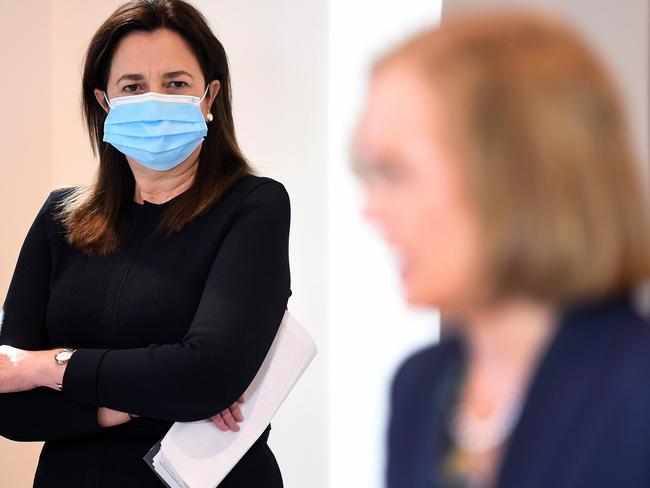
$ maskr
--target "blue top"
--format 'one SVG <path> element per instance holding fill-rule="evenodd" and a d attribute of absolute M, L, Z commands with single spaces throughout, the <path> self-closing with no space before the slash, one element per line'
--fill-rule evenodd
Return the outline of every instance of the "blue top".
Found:
<path fill-rule="evenodd" d="M 573 308 L 564 312 L 558 330 L 546 350 L 530 384 L 521 416 L 512 433 L 498 472 L 497 488 L 609 488 L 618 487 L 633 488 L 650 487 L 650 322 L 637 311 L 628 296 L 620 296 L 596 303 Z M 387 478 L 388 488 L 439 488 L 436 466 L 444 450 L 444 413 L 441 407 L 445 402 L 446 382 L 464 356 L 460 337 L 450 337 L 439 344 L 420 351 L 405 361 L 395 376 L 392 389 Z"/>

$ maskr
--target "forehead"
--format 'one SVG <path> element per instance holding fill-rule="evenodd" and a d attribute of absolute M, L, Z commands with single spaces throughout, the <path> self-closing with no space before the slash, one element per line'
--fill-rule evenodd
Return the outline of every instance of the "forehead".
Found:
<path fill-rule="evenodd" d="M 432 89 L 414 68 L 396 63 L 381 68 L 373 74 L 370 80 L 365 104 L 356 133 L 355 142 L 358 149 L 366 149 L 372 152 L 383 149 L 387 150 L 403 145 L 409 140 L 423 137 L 429 139 L 433 136 L 440 125 L 441 108 Z"/>
<path fill-rule="evenodd" d="M 168 29 L 159 29 L 150 32 L 138 31 L 127 34 L 118 44 L 114 53 L 109 74 L 109 82 L 114 80 L 126 73 L 135 73 L 150 76 L 170 71 L 185 70 L 196 76 L 201 74 L 201 69 L 198 60 L 185 40 L 177 33 Z"/>

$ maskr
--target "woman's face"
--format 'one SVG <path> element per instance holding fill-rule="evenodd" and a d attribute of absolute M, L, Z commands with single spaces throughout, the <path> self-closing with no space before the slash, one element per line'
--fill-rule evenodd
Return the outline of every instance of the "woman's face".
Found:
<path fill-rule="evenodd" d="M 192 95 L 201 97 L 205 90 L 205 80 L 200 66 L 190 47 L 180 35 L 170 29 L 158 29 L 151 32 L 138 31 L 130 33 L 121 40 L 115 50 L 110 68 L 107 86 L 107 95 L 109 99 L 122 96 L 140 94 L 150 91 L 166 94 Z"/>
<path fill-rule="evenodd" d="M 106 90 L 108 99 L 145 93 L 150 91 L 165 94 L 203 96 L 206 88 L 205 81 L 199 62 L 186 42 L 179 34 L 168 29 L 158 29 L 152 32 L 136 31 L 125 36 L 118 44 L 115 50 L 110 68 Z M 218 79 L 210 83 L 211 87 L 201 104 L 203 115 L 207 114 L 220 87 Z M 96 88 L 94 95 L 107 113 L 109 108 L 104 99 L 104 92 Z M 198 154 L 200 146 L 185 162 L 192 162 L 194 153 Z"/>
<path fill-rule="evenodd" d="M 480 242 L 477 222 L 457 159 L 446 139 L 444 110 L 434 91 L 411 68 L 394 63 L 379 70 L 371 80 L 367 99 L 355 140 L 355 165 L 365 185 L 365 215 L 374 222 L 399 258 L 403 288 L 408 302 L 414 305 L 435 306 L 452 311 L 467 305 L 477 284 Z"/>

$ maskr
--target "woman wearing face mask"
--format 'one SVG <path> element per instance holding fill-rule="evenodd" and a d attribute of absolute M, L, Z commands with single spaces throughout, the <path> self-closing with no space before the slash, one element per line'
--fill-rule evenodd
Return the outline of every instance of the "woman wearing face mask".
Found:
<path fill-rule="evenodd" d="M 83 113 L 92 144 L 100 162 L 96 178 L 90 185 L 58 189 L 49 194 L 24 241 L 3 308 L 0 341 L 0 435 L 19 441 L 45 441 L 33 486 L 140 487 L 163 485 L 142 458 L 175 421 L 192 421 L 211 418 L 220 430 L 239 430 L 241 395 L 256 374 L 274 338 L 291 293 L 288 257 L 289 199 L 281 183 L 253 175 L 236 142 L 231 109 L 229 72 L 225 51 L 199 12 L 181 0 L 136 0 L 119 7 L 95 34 L 87 53 L 83 77 Z M 224 487 L 282 487 L 281 473 L 267 443 L 270 426 L 220 485 Z"/>
<path fill-rule="evenodd" d="M 650 233 L 647 201 L 630 147 L 620 105 L 607 73 L 575 33 L 555 20 L 524 13 L 499 13 L 449 19 L 441 28 L 422 33 L 380 59 L 372 74 L 368 99 L 356 138 L 357 168 L 367 190 L 366 211 L 401 257 L 401 276 L 406 300 L 415 305 L 441 308 L 442 343 L 414 354 L 398 370 L 392 392 L 387 482 L 390 488 L 550 488 L 650 487 L 650 385 L 650 323 L 637 294 L 638 286 L 650 278 Z"/>

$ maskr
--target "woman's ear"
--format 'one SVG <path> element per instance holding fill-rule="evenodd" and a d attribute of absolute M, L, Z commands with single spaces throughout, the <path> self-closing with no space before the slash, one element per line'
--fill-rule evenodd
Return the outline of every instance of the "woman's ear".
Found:
<path fill-rule="evenodd" d="M 105 92 L 101 90 L 97 89 L 94 89 L 94 94 L 97 100 L 100 105 L 104 110 L 107 114 L 109 111 L 109 107 L 107 102 L 106 101 L 105 96 Z"/>
<path fill-rule="evenodd" d="M 209 90 L 208 95 L 206 98 L 208 103 L 207 104 L 207 109 L 209 110 L 213 103 L 220 90 L 220 81 L 215 79 L 210 82 L 210 86 Z"/>
<path fill-rule="evenodd" d="M 214 120 L 214 116 L 211 112 L 211 108 L 214 101 L 219 92 L 220 88 L 220 80 L 212 80 L 209 85 L 207 95 L 202 103 L 205 104 L 202 109 L 204 113 L 205 118 L 208 123 Z"/>

